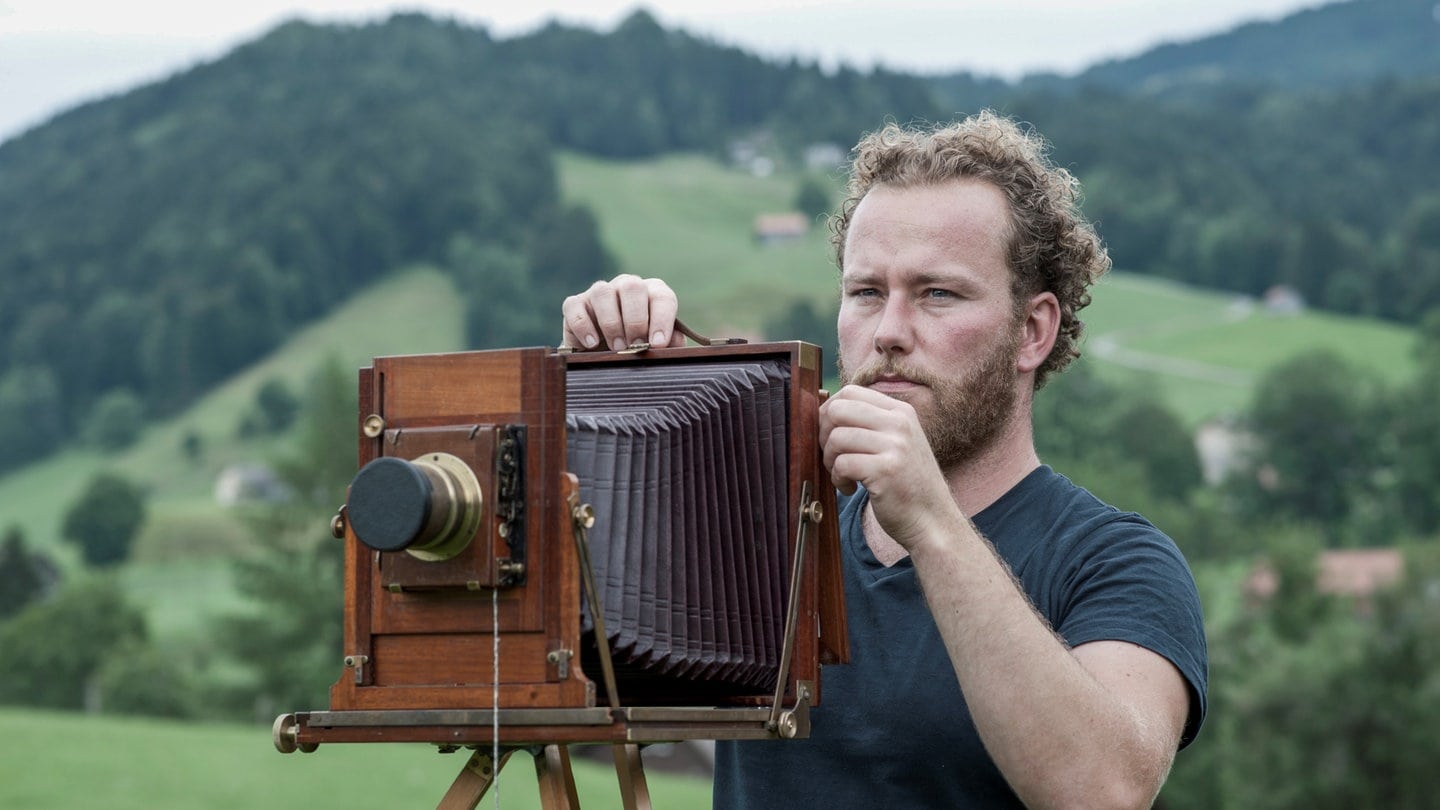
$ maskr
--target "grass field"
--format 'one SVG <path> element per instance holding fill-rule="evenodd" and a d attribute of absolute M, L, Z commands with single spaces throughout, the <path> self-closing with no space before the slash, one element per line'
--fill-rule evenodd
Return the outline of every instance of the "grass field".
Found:
<path fill-rule="evenodd" d="M 1414 370 L 1412 329 L 1375 320 L 1312 312 L 1295 315 L 1271 314 L 1252 300 L 1144 276 L 1117 272 L 1102 280 L 1093 291 L 1093 304 L 1083 312 L 1088 325 L 1083 362 L 1092 362 L 1101 374 L 1122 384 L 1155 390 L 1192 425 L 1220 415 L 1240 413 L 1247 407 L 1254 384 L 1264 372 L 1305 351 L 1327 348 L 1348 361 L 1361 373 L 1372 374 L 1387 383 L 1403 382 Z"/>
<path fill-rule="evenodd" d="M 666 278 L 683 301 L 680 317 L 697 330 L 711 335 L 755 334 L 767 317 L 782 311 L 795 299 L 829 304 L 838 289 L 838 279 L 828 254 L 828 232 L 818 220 L 804 239 L 772 247 L 761 246 L 751 236 L 756 215 L 791 210 L 799 179 L 790 174 L 761 178 L 729 169 L 700 156 L 672 156 L 636 163 L 622 163 L 564 154 L 560 160 L 562 192 L 570 199 L 587 204 L 597 215 L 605 245 L 619 258 L 625 271 Z"/>
<path fill-rule="evenodd" d="M 109 810 L 254 810 L 313 810 L 317 808 L 418 808 L 435 806 L 469 756 L 466 752 L 444 755 L 427 745 L 328 745 L 310 754 L 280 755 L 272 746 L 269 728 L 99 717 L 0 708 L 0 806 L 9 810 L 70 810 L 94 807 Z M 657 773 L 652 768 L 646 779 L 656 808 L 706 808 L 711 805 L 708 780 Z M 572 756 L 578 792 L 586 809 L 622 807 L 614 769 Z M 524 752 L 515 754 L 498 779 L 501 806 L 521 810 L 540 807 L 534 769 Z M 483 798 L 480 808 L 494 807 L 494 792 Z"/>

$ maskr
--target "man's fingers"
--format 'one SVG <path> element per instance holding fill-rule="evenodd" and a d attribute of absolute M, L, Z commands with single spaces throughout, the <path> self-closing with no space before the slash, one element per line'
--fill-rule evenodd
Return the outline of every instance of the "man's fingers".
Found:
<path fill-rule="evenodd" d="M 572 295 L 565 299 L 562 306 L 562 346 L 579 349 L 592 349 L 600 344 L 600 337 L 588 304 L 583 295 Z"/>
<path fill-rule="evenodd" d="M 645 338 L 653 347 L 683 345 L 684 335 L 677 335 L 674 331 L 674 323 L 678 309 L 678 299 L 669 286 L 659 279 L 647 279 L 646 283 L 649 303 L 648 334 Z"/>
<path fill-rule="evenodd" d="M 593 349 L 603 347 L 618 351 L 638 341 L 644 341 L 656 346 L 683 345 L 683 335 L 674 334 L 674 323 L 678 305 L 676 295 L 666 283 L 658 279 L 645 279 L 629 274 L 621 274 L 610 280 L 594 282 L 585 292 L 567 297 L 562 304 L 562 345 L 577 348 Z"/>
<path fill-rule="evenodd" d="M 610 343 L 611 349 L 618 350 L 638 341 L 649 341 L 648 331 L 650 324 L 650 289 L 644 280 L 634 276 L 619 276 L 612 282 L 617 291 L 622 326 L 618 346 L 616 338 L 612 337 Z"/>

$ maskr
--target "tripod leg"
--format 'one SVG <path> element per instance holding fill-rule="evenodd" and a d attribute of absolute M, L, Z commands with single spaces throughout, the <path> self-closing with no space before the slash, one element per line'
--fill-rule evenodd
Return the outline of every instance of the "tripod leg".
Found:
<path fill-rule="evenodd" d="M 491 752 L 476 750 L 467 762 L 437 806 L 437 810 L 474 810 L 513 751 L 508 749 L 503 751 L 498 764 L 493 761 Z"/>
<path fill-rule="evenodd" d="M 550 744 L 534 755 L 542 810 L 578 810 L 579 802 L 567 746 Z"/>
<path fill-rule="evenodd" d="M 624 810 L 652 810 L 638 744 L 614 744 L 612 749 L 623 802 Z"/>

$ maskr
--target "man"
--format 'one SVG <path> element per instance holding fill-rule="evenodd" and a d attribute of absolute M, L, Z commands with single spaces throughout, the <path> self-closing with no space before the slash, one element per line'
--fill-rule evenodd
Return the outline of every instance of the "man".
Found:
<path fill-rule="evenodd" d="M 721 744 L 717 750 L 716 807 L 1149 807 L 1179 748 L 1195 737 L 1205 712 L 1206 655 L 1199 603 L 1190 572 L 1171 540 L 1141 518 L 1106 506 L 1039 462 L 1030 420 L 1034 391 L 1075 356 L 1088 287 L 1110 264 L 1097 236 L 1077 212 L 1074 178 L 1049 163 L 1041 139 L 989 112 L 924 133 L 888 126 L 858 144 L 846 203 L 832 224 L 842 295 L 838 324 L 842 388 L 821 407 L 821 439 L 833 482 L 842 491 L 841 526 L 853 663 L 825 669 L 824 703 L 812 712 L 812 738 L 802 741 Z M 675 294 L 661 281 L 622 276 L 567 299 L 563 309 L 566 346 L 620 348 L 637 339 L 674 345 Z"/>

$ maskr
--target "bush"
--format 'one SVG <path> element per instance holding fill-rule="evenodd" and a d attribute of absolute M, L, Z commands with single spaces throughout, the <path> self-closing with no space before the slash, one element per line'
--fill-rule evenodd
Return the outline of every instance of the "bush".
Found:
<path fill-rule="evenodd" d="M 195 695 L 188 672 L 176 661 L 152 646 L 133 643 L 113 651 L 102 664 L 95 677 L 101 710 L 106 713 L 156 716 L 180 718 L 192 716 L 195 712 Z"/>
<path fill-rule="evenodd" d="M 81 495 L 65 514 L 62 526 L 62 536 L 80 546 L 87 563 L 100 566 L 121 562 L 128 557 L 131 545 L 146 515 L 145 494 L 140 487 L 127 479 L 112 473 L 102 473 L 95 476 Z"/>
<path fill-rule="evenodd" d="M 34 603 L 0 627 L 0 676 L 0 702 L 60 709 L 79 709 L 85 706 L 87 687 L 114 650 L 145 642 L 146 630 L 143 615 L 125 600 L 119 588 L 111 581 L 92 579 L 68 586 L 51 599 Z"/>

